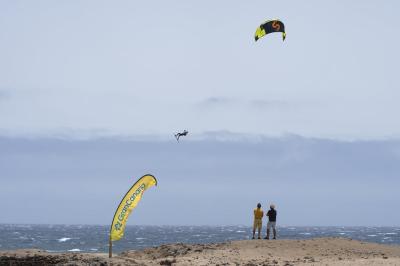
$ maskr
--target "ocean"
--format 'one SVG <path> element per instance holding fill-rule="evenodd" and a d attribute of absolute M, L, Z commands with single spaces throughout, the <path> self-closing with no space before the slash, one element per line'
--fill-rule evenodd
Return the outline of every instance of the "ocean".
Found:
<path fill-rule="evenodd" d="M 108 252 L 108 238 L 109 226 L 83 225 L 26 225 L 0 224 L 0 250 L 5 250 L 35 248 L 42 249 L 51 252 Z M 211 243 L 250 239 L 252 235 L 252 228 L 245 226 L 127 226 L 123 240 L 114 242 L 113 247 L 114 252 L 150 247 L 170 243 Z M 342 237 L 371 242 L 400 245 L 400 227 L 310 227 L 284 226 L 278 228 L 278 239 L 306 239 L 318 237 Z M 262 235 L 265 236 L 265 228 Z"/>

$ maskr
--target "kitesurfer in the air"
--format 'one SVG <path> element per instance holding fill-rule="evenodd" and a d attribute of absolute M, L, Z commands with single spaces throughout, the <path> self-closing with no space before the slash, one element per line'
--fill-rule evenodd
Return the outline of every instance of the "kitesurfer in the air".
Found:
<path fill-rule="evenodd" d="M 268 216 L 267 230 L 267 234 L 265 238 L 265 239 L 269 239 L 270 234 L 270 230 L 272 226 L 273 232 L 273 239 L 276 239 L 276 220 L 277 212 L 275 209 L 275 205 L 273 204 L 270 205 L 270 209 L 267 213 L 266 216 Z"/>
<path fill-rule="evenodd" d="M 174 135 L 178 142 L 179 142 L 179 138 L 182 136 L 187 136 L 188 132 L 187 130 L 182 131 L 184 132 L 179 133 L 179 132 Z"/>
<path fill-rule="evenodd" d="M 263 218 L 264 213 L 261 207 L 261 205 L 259 202 L 256 209 L 254 209 L 254 214 L 253 231 L 253 235 L 252 239 L 255 239 L 255 234 L 257 228 L 258 230 L 258 239 L 261 239 L 262 218 Z"/>

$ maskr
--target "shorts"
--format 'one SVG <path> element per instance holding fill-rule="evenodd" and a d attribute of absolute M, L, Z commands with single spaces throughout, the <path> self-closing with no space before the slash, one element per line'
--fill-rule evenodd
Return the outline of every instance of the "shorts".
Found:
<path fill-rule="evenodd" d="M 254 219 L 253 228 L 253 230 L 260 229 L 261 231 L 262 225 L 262 219 Z"/>
<path fill-rule="evenodd" d="M 267 225 L 267 229 L 270 229 L 272 227 L 274 229 L 276 229 L 276 221 L 272 222 L 273 221 L 268 221 Z"/>

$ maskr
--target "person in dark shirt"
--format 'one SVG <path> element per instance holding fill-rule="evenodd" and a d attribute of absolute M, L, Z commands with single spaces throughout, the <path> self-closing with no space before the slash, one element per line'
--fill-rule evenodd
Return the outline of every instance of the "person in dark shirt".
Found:
<path fill-rule="evenodd" d="M 276 220 L 277 212 L 275 209 L 275 205 L 273 204 L 270 205 L 270 209 L 267 213 L 266 216 L 268 216 L 267 230 L 267 234 L 265 238 L 265 239 L 269 239 L 271 226 L 273 229 L 273 239 L 276 239 Z"/>

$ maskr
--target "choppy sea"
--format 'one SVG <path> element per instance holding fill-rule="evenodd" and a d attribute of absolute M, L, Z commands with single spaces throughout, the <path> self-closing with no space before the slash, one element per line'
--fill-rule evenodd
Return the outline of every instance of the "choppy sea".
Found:
<path fill-rule="evenodd" d="M 0 250 L 35 248 L 43 249 L 52 252 L 108 252 L 108 237 L 109 227 L 92 225 L 24 225 L 0 224 Z M 140 249 L 170 243 L 211 243 L 235 240 L 244 240 L 252 237 L 252 228 L 245 226 L 126 226 L 125 235 L 123 239 L 114 243 L 113 250 L 117 252 L 134 249 Z M 388 244 L 400 245 L 400 227 L 306 227 L 287 226 L 278 228 L 278 239 L 305 239 L 319 237 L 342 237 L 365 241 Z"/>

